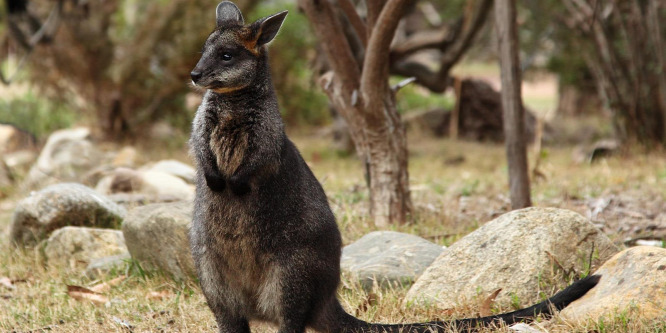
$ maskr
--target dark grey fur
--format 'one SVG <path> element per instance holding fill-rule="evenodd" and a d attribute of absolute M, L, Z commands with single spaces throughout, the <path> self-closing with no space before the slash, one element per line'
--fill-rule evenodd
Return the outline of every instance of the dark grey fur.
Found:
<path fill-rule="evenodd" d="M 201 59 L 192 73 L 194 83 L 208 89 L 195 117 L 190 145 L 197 164 L 197 184 L 194 217 L 190 235 L 191 247 L 202 289 L 209 305 L 215 316 L 220 332 L 231 333 L 249 332 L 248 320 L 263 320 L 279 325 L 279 333 L 303 333 L 308 326 L 320 332 L 422 332 L 450 326 L 469 327 L 502 319 L 509 322 L 550 310 L 547 302 L 520 312 L 494 317 L 456 321 L 398 325 L 368 324 L 345 313 L 336 297 L 340 276 L 341 237 L 323 189 L 285 133 L 270 75 L 265 44 L 272 40 L 286 16 L 285 11 L 244 27 L 241 12 L 231 2 L 222 2 L 217 9 L 217 28 L 206 41 Z M 557 308 L 561 308 L 584 293 L 598 281 L 594 278 L 575 284 L 551 299 Z"/>

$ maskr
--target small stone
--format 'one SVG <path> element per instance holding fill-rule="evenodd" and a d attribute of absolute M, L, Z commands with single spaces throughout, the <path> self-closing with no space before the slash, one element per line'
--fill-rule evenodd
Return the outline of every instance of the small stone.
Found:
<path fill-rule="evenodd" d="M 59 229 L 52 233 L 46 242 L 44 251 L 48 264 L 54 266 L 74 268 L 81 268 L 85 267 L 94 260 L 112 255 L 117 256 L 128 255 L 123 236 L 121 230 L 101 229 L 82 227 L 75 227 L 67 226 Z"/>
<path fill-rule="evenodd" d="M 81 176 L 85 174 L 97 166 L 102 158 L 102 154 L 93 144 L 90 140 L 90 130 L 86 128 L 76 128 L 72 129 L 60 130 L 53 133 L 49 137 L 36 162 L 32 167 L 22 185 L 22 189 L 31 189 L 51 184 L 70 181 L 80 181 Z"/>
<path fill-rule="evenodd" d="M 91 260 L 86 268 L 84 273 L 88 278 L 93 279 L 97 279 L 101 276 L 110 272 L 114 269 L 124 266 L 131 258 L 129 252 L 123 252 L 122 254 L 103 257 L 99 258 L 95 258 Z"/>
<path fill-rule="evenodd" d="M 142 170 L 148 170 L 153 171 L 162 172 L 178 177 L 191 184 L 195 183 L 194 182 L 196 172 L 194 168 L 191 166 L 176 160 L 163 160 L 158 162 L 153 165 L 142 168 Z"/>
<path fill-rule="evenodd" d="M 444 249 L 438 245 L 413 235 L 388 231 L 370 232 L 354 243 L 344 247 L 341 260 L 341 267 L 343 271 L 358 279 L 364 288 L 371 289 L 375 280 L 380 286 L 395 285 L 409 285 L 439 256 Z"/>

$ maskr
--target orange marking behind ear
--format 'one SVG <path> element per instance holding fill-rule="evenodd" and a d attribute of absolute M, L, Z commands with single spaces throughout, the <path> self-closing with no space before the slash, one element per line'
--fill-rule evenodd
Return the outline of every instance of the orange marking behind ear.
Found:
<path fill-rule="evenodd" d="M 250 29 L 244 29 L 243 34 L 244 36 L 241 37 L 241 40 L 244 47 L 254 55 L 257 56 L 259 55 L 259 50 L 257 46 L 257 42 L 258 38 L 261 34 L 261 28 L 259 31 L 255 36 L 252 36 L 252 33 Z"/>

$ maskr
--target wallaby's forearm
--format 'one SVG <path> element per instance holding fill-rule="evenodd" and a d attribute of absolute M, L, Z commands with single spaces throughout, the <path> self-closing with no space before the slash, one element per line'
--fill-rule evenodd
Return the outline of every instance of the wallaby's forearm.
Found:
<path fill-rule="evenodd" d="M 263 141 L 261 145 L 249 144 L 247 148 L 242 162 L 228 180 L 230 188 L 235 194 L 240 195 L 248 193 L 251 189 L 250 184 L 250 180 L 260 180 L 271 175 L 273 173 L 277 172 L 276 167 L 280 164 L 279 154 L 279 150 L 276 146 L 281 145 L 282 140 L 274 141 L 269 144 Z"/>

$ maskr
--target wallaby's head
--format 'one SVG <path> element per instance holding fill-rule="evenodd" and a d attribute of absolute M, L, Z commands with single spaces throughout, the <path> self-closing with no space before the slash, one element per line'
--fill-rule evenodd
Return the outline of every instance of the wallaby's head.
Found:
<path fill-rule="evenodd" d="M 262 18 L 251 24 L 245 26 L 243 17 L 238 7 L 230 1 L 223 1 L 216 7 L 216 19 L 217 27 L 208 37 L 203 47 L 201 58 L 191 73 L 193 84 L 221 93 L 231 92 L 247 86 L 254 80 L 259 69 L 257 67 L 261 61 L 265 61 L 266 54 L 265 45 L 275 37 L 287 14 L 287 10 Z"/>

